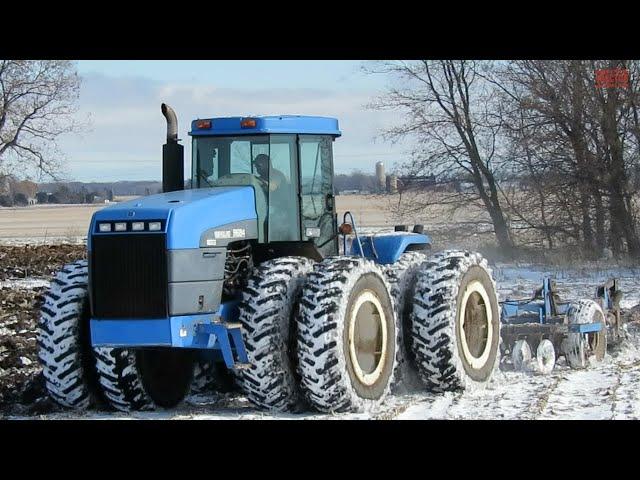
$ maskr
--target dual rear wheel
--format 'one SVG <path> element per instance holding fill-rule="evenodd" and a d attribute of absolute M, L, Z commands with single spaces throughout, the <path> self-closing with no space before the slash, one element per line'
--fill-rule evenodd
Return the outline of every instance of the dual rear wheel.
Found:
<path fill-rule="evenodd" d="M 328 412 L 362 410 L 379 403 L 397 383 L 394 378 L 409 379 L 412 373 L 424 386 L 437 391 L 459 389 L 487 383 L 497 363 L 499 346 L 499 316 L 494 284 L 486 262 L 480 255 L 468 252 L 450 251 L 435 255 L 428 262 L 422 253 L 405 253 L 398 263 L 382 269 L 371 261 L 355 257 L 330 257 L 312 266 L 305 259 L 297 259 L 298 267 L 288 270 L 288 281 L 280 280 L 281 294 L 266 308 L 257 309 L 257 299 L 268 298 L 276 289 L 269 280 L 271 271 L 277 264 L 291 259 L 280 259 L 263 264 L 264 274 L 255 276 L 243 303 L 248 312 L 242 316 L 251 369 L 241 372 L 240 382 L 252 401 L 262 407 L 279 410 L 300 406 Z M 285 306 L 284 298 L 294 299 L 291 308 Z"/>

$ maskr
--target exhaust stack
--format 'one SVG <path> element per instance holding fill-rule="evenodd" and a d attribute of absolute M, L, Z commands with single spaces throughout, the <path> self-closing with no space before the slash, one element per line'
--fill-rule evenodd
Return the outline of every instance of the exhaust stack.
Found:
<path fill-rule="evenodd" d="M 184 147 L 178 143 L 178 133 L 177 117 L 173 109 L 169 106 L 163 103 L 161 106 L 161 110 L 167 122 L 167 137 L 166 142 L 163 146 L 162 175 L 162 188 L 163 192 L 170 192 L 184 189 Z"/>

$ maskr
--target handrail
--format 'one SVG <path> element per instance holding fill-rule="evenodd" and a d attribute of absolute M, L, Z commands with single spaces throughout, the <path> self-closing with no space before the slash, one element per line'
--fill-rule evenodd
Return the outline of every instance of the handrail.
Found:
<path fill-rule="evenodd" d="M 343 223 L 347 223 L 347 216 L 349 216 L 353 230 L 360 250 L 360 254 L 364 259 L 364 253 L 360 239 L 358 235 L 356 226 L 354 218 L 350 211 L 346 211 L 343 216 Z M 346 235 L 343 235 L 343 246 L 344 254 L 347 255 L 346 244 Z"/>

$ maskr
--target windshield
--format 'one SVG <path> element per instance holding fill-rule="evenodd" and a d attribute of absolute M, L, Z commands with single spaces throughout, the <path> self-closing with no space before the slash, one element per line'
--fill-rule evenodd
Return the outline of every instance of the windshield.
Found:
<path fill-rule="evenodd" d="M 230 137 L 193 137 L 192 183 L 194 188 L 204 188 L 220 186 L 251 186 L 255 189 L 259 236 L 259 241 L 300 241 L 297 186 L 298 182 L 296 139 L 295 135 L 261 135 L 251 136 L 243 135 Z"/>

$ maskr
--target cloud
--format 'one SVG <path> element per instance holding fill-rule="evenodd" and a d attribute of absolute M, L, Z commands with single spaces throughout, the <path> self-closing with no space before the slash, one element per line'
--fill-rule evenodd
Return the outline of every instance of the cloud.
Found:
<path fill-rule="evenodd" d="M 323 88 L 306 88 L 302 86 L 275 88 L 237 88 L 221 87 L 215 84 L 160 82 L 140 77 L 112 77 L 100 74 L 84 76 L 80 97 L 79 119 L 91 115 L 91 131 L 81 136 L 66 136 L 60 144 L 67 154 L 68 176 L 82 180 L 123 180 L 160 179 L 161 146 L 164 142 L 166 125 L 160 111 L 160 103 L 169 103 L 179 115 L 179 135 L 185 146 L 185 163 L 188 170 L 190 155 L 190 139 L 187 134 L 192 119 L 222 116 L 292 114 L 329 116 L 338 118 L 343 135 L 335 144 L 335 166 L 337 172 L 345 172 L 356 168 L 373 172 L 376 161 L 383 160 L 389 167 L 401 159 L 406 147 L 385 144 L 373 138 L 384 128 L 399 120 L 396 113 L 365 110 L 364 106 L 378 93 L 368 88 L 357 89 L 350 83 L 348 88 L 341 88 L 340 81 Z"/>

